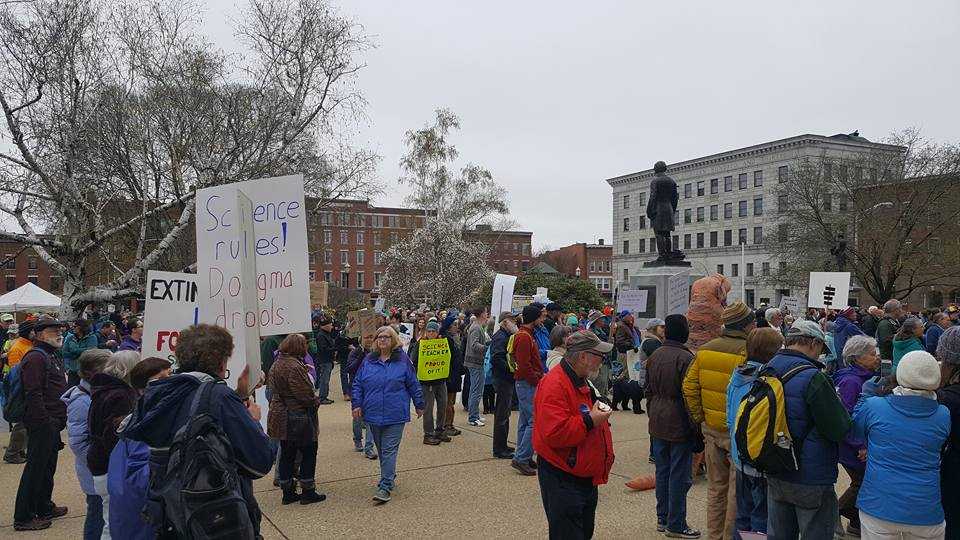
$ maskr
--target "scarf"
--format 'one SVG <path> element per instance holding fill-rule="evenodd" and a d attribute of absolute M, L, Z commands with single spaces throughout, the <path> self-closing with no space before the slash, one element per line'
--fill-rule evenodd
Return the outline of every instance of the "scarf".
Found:
<path fill-rule="evenodd" d="M 918 396 L 925 397 L 929 399 L 938 400 L 935 391 L 906 388 L 902 386 L 897 386 L 892 391 L 893 394 L 899 396 Z"/>

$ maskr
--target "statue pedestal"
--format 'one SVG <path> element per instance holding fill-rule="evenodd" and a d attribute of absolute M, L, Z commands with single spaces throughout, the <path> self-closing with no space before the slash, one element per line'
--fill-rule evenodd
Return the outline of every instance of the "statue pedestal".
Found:
<path fill-rule="evenodd" d="M 657 265 L 651 265 L 647 264 L 634 275 L 630 276 L 626 289 L 631 290 L 647 290 L 647 310 L 641 313 L 635 313 L 636 324 L 640 329 L 644 328 L 648 320 L 654 318 L 664 318 L 668 315 L 674 313 L 686 314 L 687 306 L 689 302 L 689 294 L 691 283 L 704 276 L 691 272 L 690 262 L 682 261 L 685 265 L 668 265 L 664 263 Z M 678 286 L 681 274 L 687 277 L 684 281 L 686 287 L 684 291 L 682 285 L 671 293 L 670 288 L 671 277 Z M 671 310 L 671 301 L 674 305 Z"/>

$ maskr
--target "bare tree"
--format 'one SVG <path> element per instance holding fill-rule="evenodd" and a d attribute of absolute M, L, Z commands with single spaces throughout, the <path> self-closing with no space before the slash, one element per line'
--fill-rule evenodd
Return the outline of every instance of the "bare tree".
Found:
<path fill-rule="evenodd" d="M 777 207 L 780 219 L 776 233 L 766 237 L 765 244 L 784 267 L 771 278 L 776 282 L 804 289 L 810 271 L 849 271 L 866 292 L 879 302 L 892 298 L 902 299 L 921 287 L 954 284 L 960 276 L 956 250 L 955 224 L 960 216 L 960 146 L 933 143 L 922 138 L 917 131 L 908 130 L 893 135 L 888 143 L 902 147 L 902 151 L 892 152 L 887 149 L 851 158 L 822 158 L 795 163 L 789 181 L 779 184 Z"/>
<path fill-rule="evenodd" d="M 117 3 L 100 0 L 37 1 L 0 7 L 0 211 L 14 220 L 22 232 L 0 231 L 0 237 L 30 245 L 64 282 L 64 316 L 90 302 L 110 301 L 139 293 L 147 268 L 179 269 L 184 250 L 192 230 L 196 188 L 293 172 L 305 172 L 307 193 L 328 200 L 346 193 L 376 189 L 369 183 L 372 155 L 351 150 L 339 133 L 357 119 L 365 103 L 353 85 L 361 66 L 356 57 L 370 45 L 355 23 L 335 13 L 325 0 L 249 0 L 236 32 L 245 52 L 233 58 L 213 48 L 200 32 L 198 5 L 185 0 L 128 0 Z"/>

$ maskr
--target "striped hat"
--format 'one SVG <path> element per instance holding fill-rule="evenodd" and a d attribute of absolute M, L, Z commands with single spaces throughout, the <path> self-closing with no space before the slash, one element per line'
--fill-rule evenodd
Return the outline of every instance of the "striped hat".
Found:
<path fill-rule="evenodd" d="M 722 318 L 724 326 L 737 328 L 741 328 L 749 324 L 755 319 L 755 314 L 743 301 L 737 301 L 723 309 Z"/>

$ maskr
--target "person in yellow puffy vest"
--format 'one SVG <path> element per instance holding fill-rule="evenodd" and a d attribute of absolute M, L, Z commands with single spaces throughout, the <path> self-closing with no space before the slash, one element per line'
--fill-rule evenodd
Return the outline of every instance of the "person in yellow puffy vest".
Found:
<path fill-rule="evenodd" d="M 729 433 L 727 429 L 726 402 L 727 387 L 735 369 L 746 361 L 747 334 L 756 327 L 755 313 L 742 302 L 738 301 L 724 308 L 722 315 L 724 327 L 721 335 L 700 347 L 684 378 L 683 387 L 684 398 L 693 421 L 702 424 L 704 440 L 704 457 L 707 469 L 708 491 L 707 521 L 708 525 L 708 539 L 719 540 L 731 538 L 736 514 L 736 469 L 731 465 Z"/>

